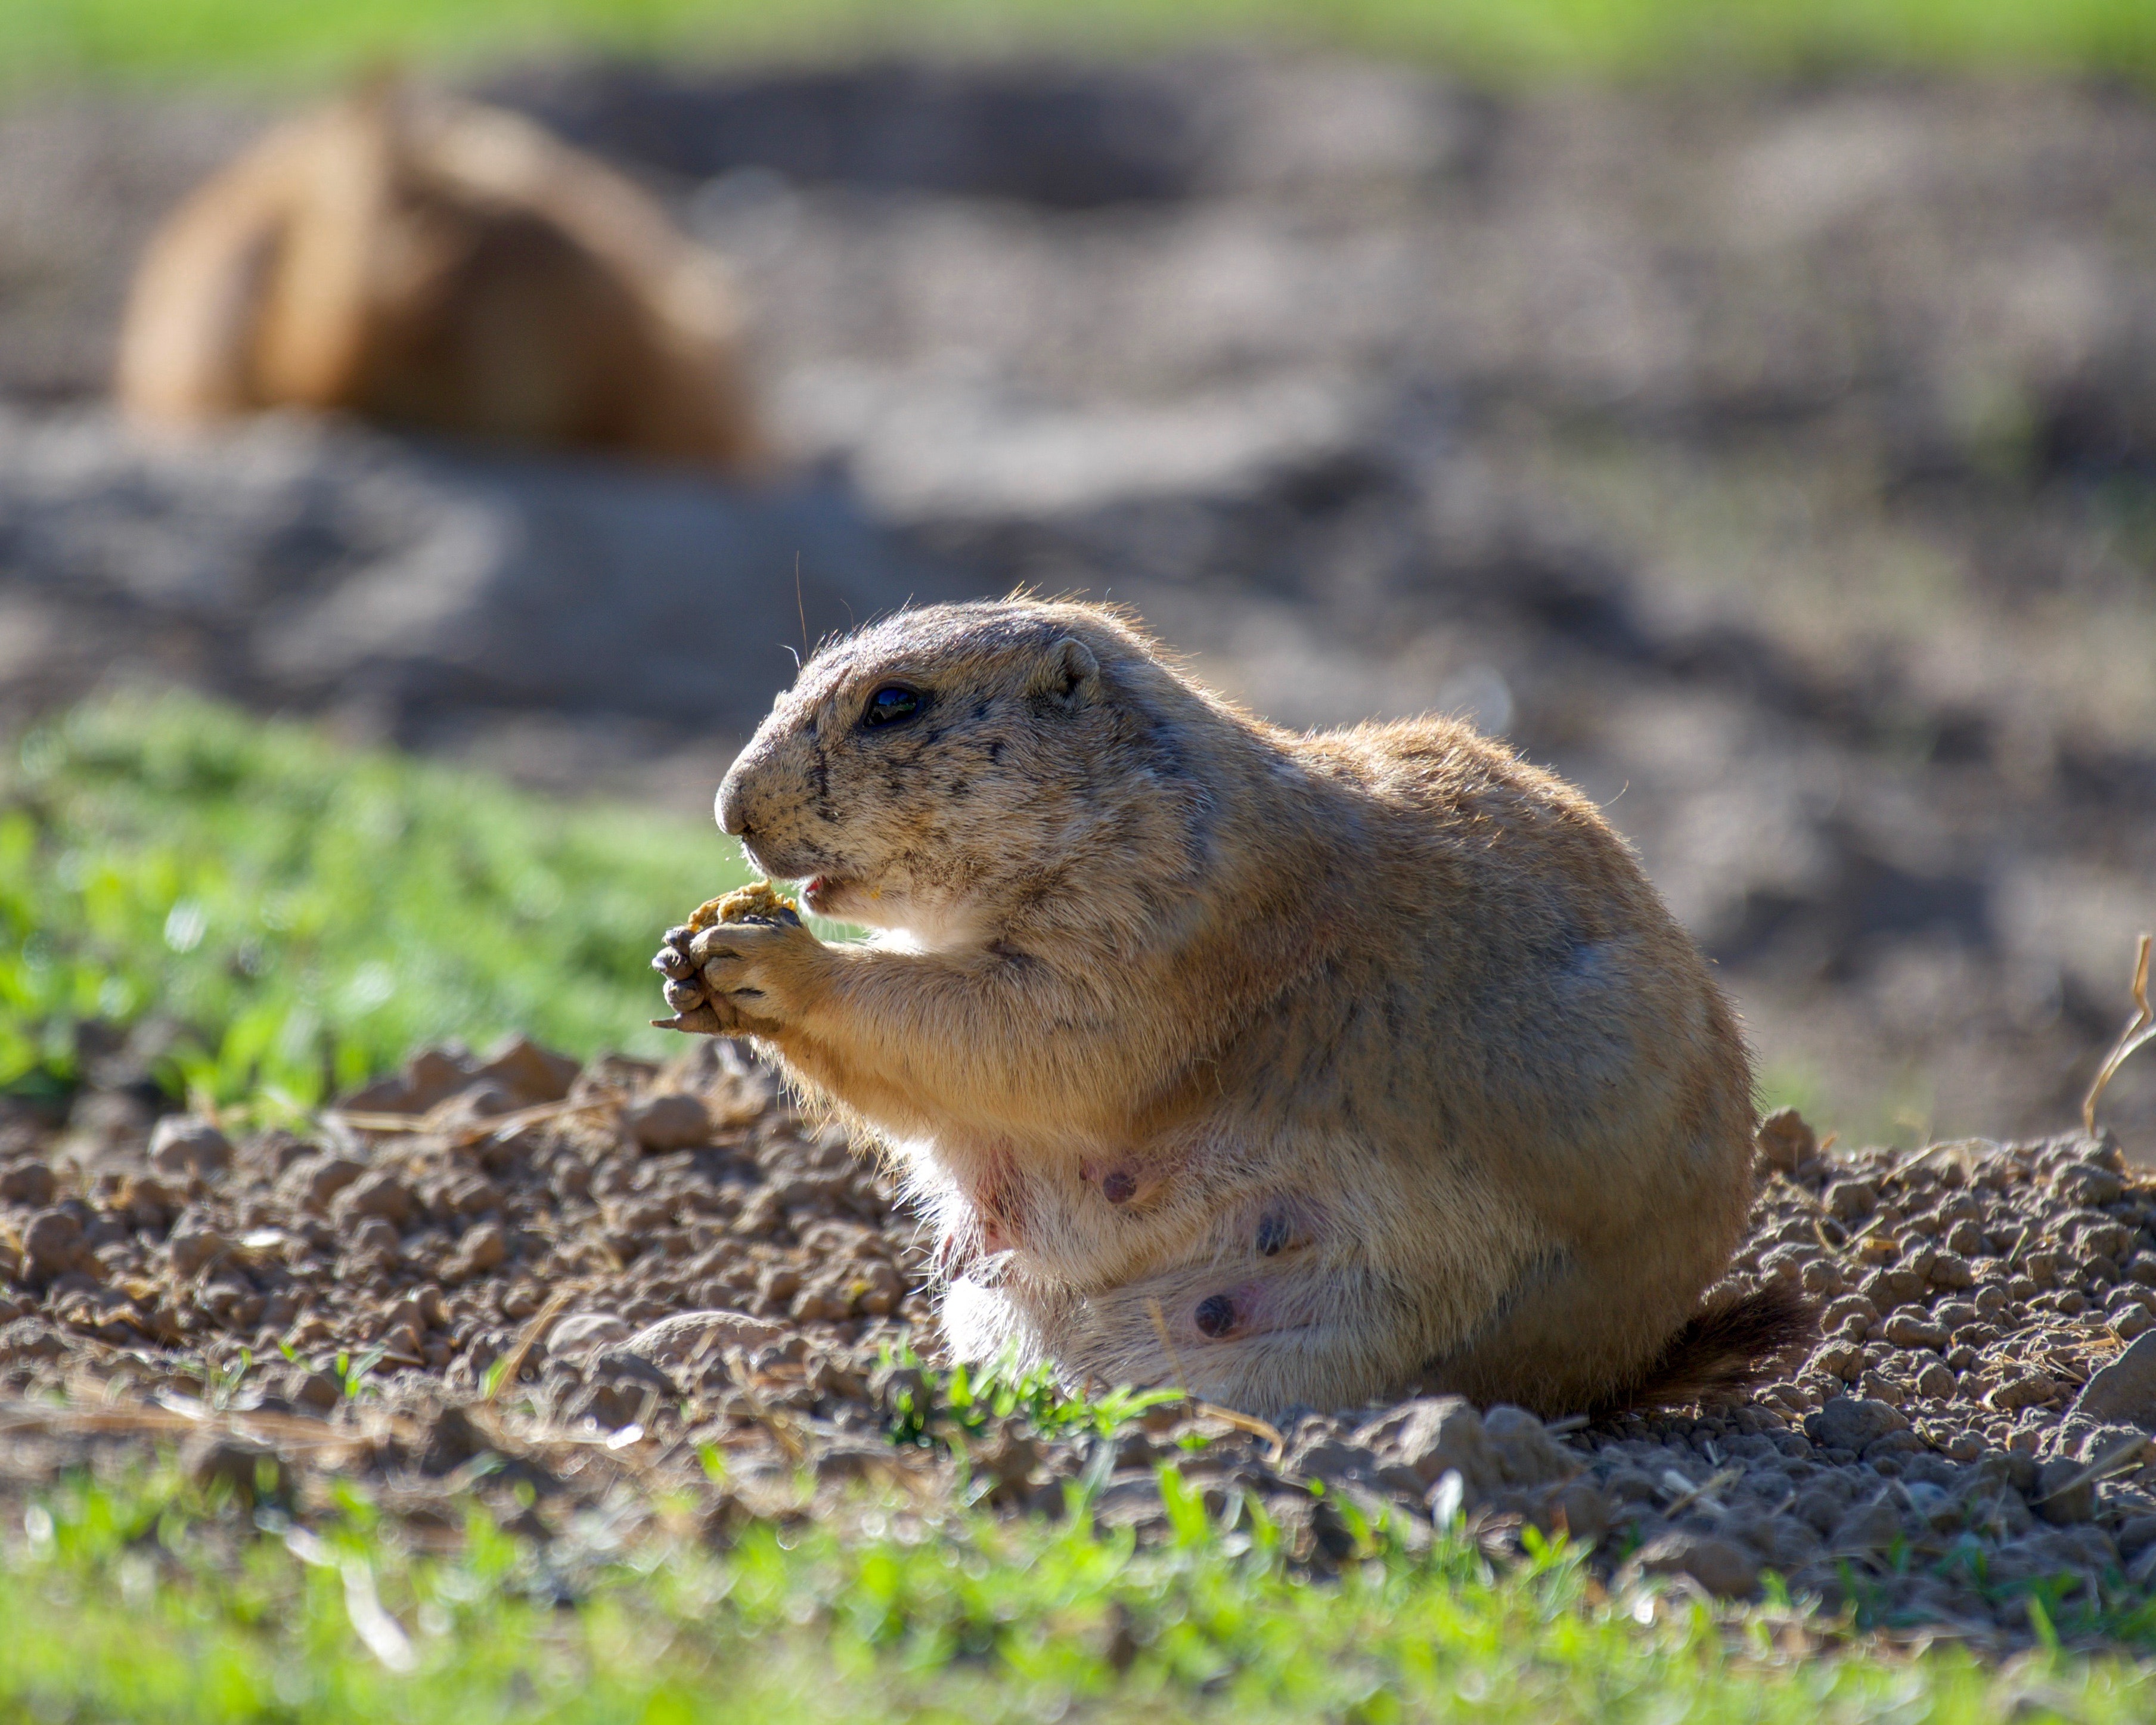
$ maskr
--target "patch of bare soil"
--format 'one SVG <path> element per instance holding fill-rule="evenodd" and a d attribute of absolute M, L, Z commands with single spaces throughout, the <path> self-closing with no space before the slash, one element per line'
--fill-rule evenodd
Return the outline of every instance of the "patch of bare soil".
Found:
<path fill-rule="evenodd" d="M 1356 1548 L 1343 1502 L 1388 1514 L 1411 1545 L 1455 1514 L 1501 1558 L 1532 1525 L 1594 1543 L 1606 1576 L 1677 1575 L 1716 1595 L 1755 1598 L 1770 1570 L 1806 1601 L 1861 1607 L 1870 1623 L 2001 1649 L 2028 1638 L 2030 1587 L 2046 1585 L 2056 1615 L 2145 1598 L 2156 1574 L 2156 1183 L 2128 1168 L 2110 1137 L 1840 1153 L 1786 1113 L 1763 1130 L 1754 1228 L 1736 1273 L 1792 1281 L 1824 1305 L 1823 1341 L 1739 1405 L 1583 1425 L 1427 1397 L 1389 1408 L 1294 1411 L 1275 1425 L 1173 1404 L 1116 1439 L 1046 1436 L 1019 1418 L 957 1420 L 901 1349 L 935 1358 L 933 1316 L 913 1226 L 871 1164 L 800 1116 L 734 1045 L 709 1041 L 664 1068 L 612 1056 L 583 1066 L 517 1041 L 481 1060 L 457 1048 L 427 1051 L 310 1130 L 228 1132 L 203 1117 L 155 1117 L 135 1092 L 85 1090 L 62 1120 L 16 1111 L 0 1131 L 0 1466 L 13 1494 L 73 1464 L 115 1467 L 166 1445 L 197 1479 L 308 1513 L 340 1475 L 361 1474 L 421 1539 L 454 1538 L 467 1491 L 525 1534 L 573 1544 L 580 1508 L 626 1538 L 685 1500 L 718 1542 L 752 1518 L 847 1517 L 864 1482 L 907 1493 L 926 1514 L 965 1499 L 1011 1514 L 1064 1516 L 1082 1490 L 1102 1524 L 1165 1528 L 1155 1466 L 1173 1460 L 1219 1512 L 1246 1498 L 1267 1508 L 1301 1560 L 1321 1570 Z"/>

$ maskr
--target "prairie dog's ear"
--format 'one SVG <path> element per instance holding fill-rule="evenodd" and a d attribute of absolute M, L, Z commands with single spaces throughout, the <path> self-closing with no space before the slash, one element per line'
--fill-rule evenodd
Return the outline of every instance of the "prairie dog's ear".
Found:
<path fill-rule="evenodd" d="M 1095 655 L 1081 640 L 1066 635 L 1050 645 L 1030 682 L 1029 693 L 1045 696 L 1073 706 L 1098 689 L 1098 665 Z"/>

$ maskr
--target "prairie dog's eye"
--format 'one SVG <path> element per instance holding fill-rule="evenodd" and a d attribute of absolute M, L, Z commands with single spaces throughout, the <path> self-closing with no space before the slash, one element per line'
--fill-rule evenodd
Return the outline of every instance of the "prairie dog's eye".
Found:
<path fill-rule="evenodd" d="M 870 696 L 860 721 L 864 727 L 871 728 L 902 723 L 917 716 L 925 704 L 920 692 L 900 685 L 886 685 L 876 688 Z"/>

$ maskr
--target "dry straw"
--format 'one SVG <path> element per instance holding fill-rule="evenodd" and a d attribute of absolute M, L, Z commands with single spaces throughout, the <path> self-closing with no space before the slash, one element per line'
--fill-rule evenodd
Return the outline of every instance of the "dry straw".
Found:
<path fill-rule="evenodd" d="M 1192 1414 L 1226 1425 L 1232 1429 L 1260 1439 L 1270 1445 L 1276 1462 L 1286 1453 L 1286 1435 L 1272 1425 L 1255 1416 L 1207 1402 L 1192 1395 L 1187 1388 L 1188 1378 L 1175 1347 L 1158 1299 L 1148 1297 L 1144 1304 L 1173 1372 L 1175 1385 Z"/>
<path fill-rule="evenodd" d="M 2082 1107 L 2085 1131 L 2094 1135 L 2097 1104 L 2111 1080 L 2130 1055 L 2156 1038 L 2156 1010 L 2152 1010 L 2148 993 L 2152 936 L 2144 932 L 2139 937 L 2132 996 L 2138 1011 L 2098 1070 Z"/>

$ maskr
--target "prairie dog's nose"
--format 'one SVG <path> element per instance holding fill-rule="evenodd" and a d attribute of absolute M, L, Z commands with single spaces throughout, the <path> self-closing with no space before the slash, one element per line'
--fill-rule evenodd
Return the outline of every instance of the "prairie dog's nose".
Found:
<path fill-rule="evenodd" d="M 746 798 L 738 773 L 730 771 L 722 782 L 715 797 L 714 813 L 717 825 L 726 835 L 738 837 L 747 833 Z"/>

